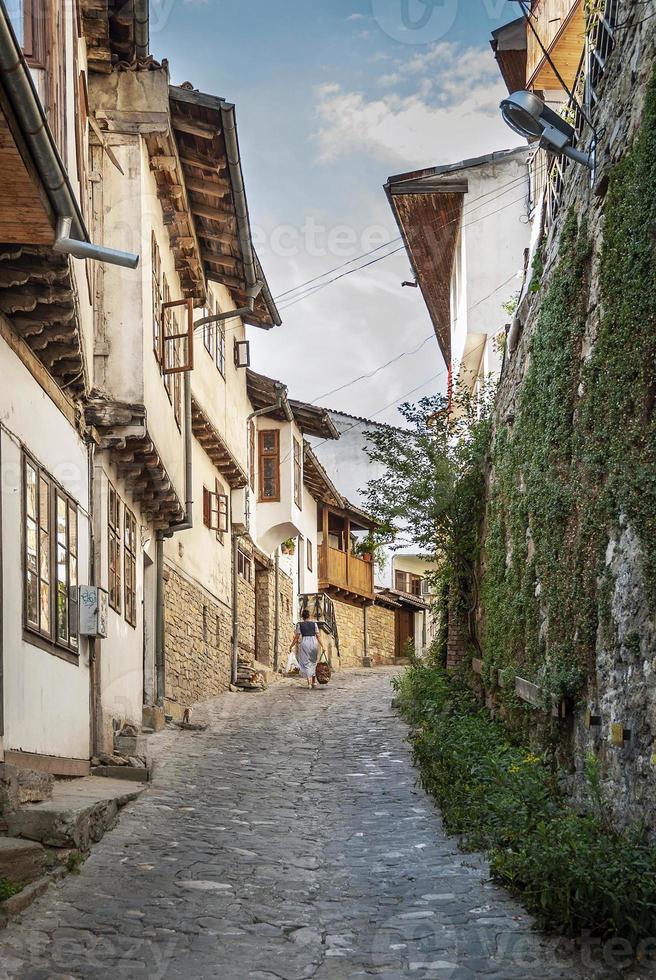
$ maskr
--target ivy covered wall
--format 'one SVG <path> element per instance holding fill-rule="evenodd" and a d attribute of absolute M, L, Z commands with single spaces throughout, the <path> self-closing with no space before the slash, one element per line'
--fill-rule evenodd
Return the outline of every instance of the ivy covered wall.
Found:
<path fill-rule="evenodd" d="M 623 157 L 593 195 L 581 177 L 562 220 L 557 260 L 550 262 L 533 302 L 522 350 L 522 372 L 511 411 L 500 411 L 493 435 L 481 572 L 480 631 L 485 661 L 534 681 L 578 705 L 573 734 L 579 760 L 591 747 L 605 760 L 607 779 L 620 782 L 639 811 L 647 790 L 635 787 L 636 780 L 647 778 L 654 795 L 656 765 L 656 581 L 656 78 L 641 92 L 644 100 L 639 131 L 624 148 Z M 630 735 L 614 754 L 608 746 L 613 724 L 621 723 Z M 585 708 L 602 718 L 594 732 L 581 728 Z"/>

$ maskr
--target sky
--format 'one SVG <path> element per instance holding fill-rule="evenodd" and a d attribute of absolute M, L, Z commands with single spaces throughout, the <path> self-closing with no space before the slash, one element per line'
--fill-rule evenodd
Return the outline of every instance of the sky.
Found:
<path fill-rule="evenodd" d="M 151 0 L 151 49 L 157 59 L 168 59 L 172 83 L 191 82 L 195 88 L 235 103 L 245 181 L 256 248 L 283 319 L 282 327 L 266 332 L 250 328 L 253 368 L 285 382 L 292 396 L 357 415 L 393 423 L 401 421 L 395 404 L 445 389 L 446 371 L 420 291 L 400 285 L 413 276 L 404 250 L 318 290 L 291 290 L 339 266 L 336 276 L 354 267 L 344 263 L 397 238 L 399 233 L 382 187 L 389 175 L 450 162 L 517 145 L 517 137 L 502 123 L 498 107 L 505 90 L 489 44 L 491 31 L 518 16 L 518 5 L 510 0 Z M 349 383 L 403 353 L 401 359 L 360 382 Z M 399 248 L 398 240 L 370 256 L 374 259 Z"/>

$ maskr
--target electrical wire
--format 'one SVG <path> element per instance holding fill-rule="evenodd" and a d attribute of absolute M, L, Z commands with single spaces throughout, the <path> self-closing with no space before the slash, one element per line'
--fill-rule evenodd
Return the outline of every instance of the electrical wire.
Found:
<path fill-rule="evenodd" d="M 281 308 L 281 312 L 284 312 L 303 300 L 308 298 L 330 285 L 348 276 L 372 266 L 398 252 L 405 250 L 406 246 L 404 245 L 397 249 L 349 271 L 342 273 L 338 276 L 313 288 L 308 292 L 298 297 L 295 297 L 292 301 Z M 525 198 L 523 197 L 510 202 L 502 207 L 463 224 L 463 229 L 470 227 L 478 222 L 491 217 L 521 202 Z M 443 224 L 442 227 L 447 227 L 449 224 L 458 223 L 462 220 L 462 215 Z"/>
<path fill-rule="evenodd" d="M 390 245 L 394 245 L 402 240 L 402 236 L 398 236 L 380 246 L 362 254 L 307 281 L 289 289 L 274 297 L 276 301 L 283 300 L 287 297 L 292 298 L 290 294 L 301 291 L 333 273 L 341 270 L 359 260 L 373 254 Z M 472 213 L 485 203 L 485 198 L 492 197 L 497 200 L 511 189 L 526 181 L 523 175 L 480 195 L 475 201 L 470 202 L 469 210 L 465 210 L 465 214 Z"/>

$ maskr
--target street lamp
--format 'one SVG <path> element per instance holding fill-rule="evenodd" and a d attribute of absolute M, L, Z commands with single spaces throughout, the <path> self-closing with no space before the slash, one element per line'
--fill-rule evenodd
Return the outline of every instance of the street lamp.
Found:
<path fill-rule="evenodd" d="M 502 115 L 508 126 L 522 136 L 528 139 L 538 138 L 542 147 L 549 149 L 558 155 L 563 155 L 592 170 L 594 166 L 593 154 L 576 149 L 573 145 L 575 138 L 575 132 L 572 126 L 545 104 L 543 100 L 532 92 L 518 91 L 509 96 L 500 103 Z"/>

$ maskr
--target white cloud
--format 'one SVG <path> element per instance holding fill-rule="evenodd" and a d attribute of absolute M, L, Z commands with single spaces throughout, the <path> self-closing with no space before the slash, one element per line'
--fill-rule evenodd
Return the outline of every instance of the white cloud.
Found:
<path fill-rule="evenodd" d="M 397 62 L 395 70 L 379 79 L 380 86 L 397 90 L 370 98 L 361 92 L 344 90 L 337 82 L 317 88 L 317 115 L 321 126 L 315 136 L 322 160 L 333 160 L 347 154 L 364 152 L 380 158 L 412 165 L 451 162 L 512 144 L 500 117 L 498 105 L 505 92 L 496 64 L 487 51 L 475 48 L 464 49 L 447 42 L 442 42 L 421 53 L 415 53 L 404 62 Z"/>

